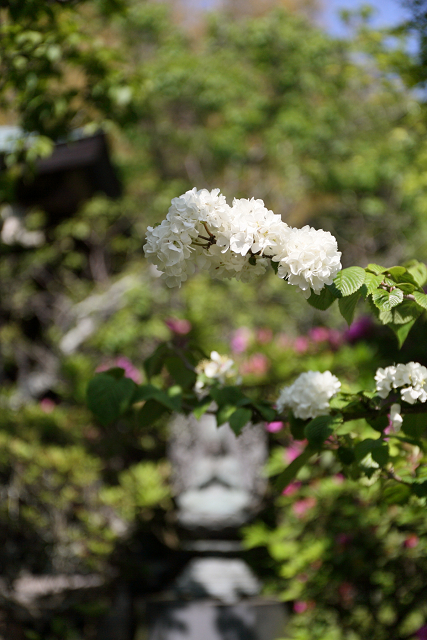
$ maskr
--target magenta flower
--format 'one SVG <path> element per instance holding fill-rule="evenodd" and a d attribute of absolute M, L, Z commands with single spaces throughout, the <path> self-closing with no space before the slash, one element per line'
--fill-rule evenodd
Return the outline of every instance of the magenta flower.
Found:
<path fill-rule="evenodd" d="M 405 548 L 411 549 L 417 547 L 419 543 L 419 539 L 417 535 L 413 534 L 409 534 L 406 538 L 403 544 Z"/>
<path fill-rule="evenodd" d="M 307 498 L 296 501 L 292 506 L 294 514 L 299 518 L 301 518 L 305 515 L 307 511 L 315 507 L 317 503 L 316 498 L 312 497 L 307 497 Z"/>
<path fill-rule="evenodd" d="M 111 368 L 116 367 L 120 368 L 124 370 L 124 377 L 128 378 L 132 380 L 137 384 L 141 384 L 142 380 L 142 376 L 139 370 L 133 365 L 129 359 L 123 356 L 121 356 L 112 362 L 104 363 L 97 367 L 96 372 L 100 372 L 107 371 Z"/>
<path fill-rule="evenodd" d="M 265 427 L 267 431 L 271 433 L 275 433 L 279 431 L 283 428 L 283 422 L 279 421 L 275 421 L 267 423 L 266 423 Z"/>
<path fill-rule="evenodd" d="M 419 639 L 417 640 L 427 640 L 427 625 L 423 625 L 416 633 L 416 637 Z"/>
<path fill-rule="evenodd" d="M 189 333 L 192 327 L 191 323 L 187 319 L 169 318 L 165 320 L 166 326 L 174 333 L 180 335 L 185 335 Z"/>
<path fill-rule="evenodd" d="M 344 332 L 344 337 L 347 341 L 351 343 L 356 342 L 364 338 L 369 336 L 372 332 L 374 325 L 372 319 L 368 316 L 364 316 L 352 323 L 350 327 Z"/>
<path fill-rule="evenodd" d="M 273 338 L 273 333 L 271 329 L 269 328 L 261 328 L 257 330 L 256 334 L 256 338 L 259 343 L 264 344 L 271 342 Z"/>
<path fill-rule="evenodd" d="M 308 608 L 308 603 L 303 601 L 295 601 L 293 607 L 294 612 L 297 613 L 301 613 L 305 612 Z"/>
<path fill-rule="evenodd" d="M 51 413 L 54 409 L 56 405 L 54 401 L 52 399 L 48 398 L 43 398 L 40 402 L 40 407 L 44 413 Z"/>
<path fill-rule="evenodd" d="M 295 481 L 291 483 L 282 491 L 282 495 L 289 496 L 290 496 L 297 492 L 301 486 L 301 482 L 299 481 Z"/>
<path fill-rule="evenodd" d="M 289 464 L 300 455 L 305 446 L 305 441 L 298 442 L 294 441 L 285 449 L 284 454 L 285 459 L 287 462 Z"/>

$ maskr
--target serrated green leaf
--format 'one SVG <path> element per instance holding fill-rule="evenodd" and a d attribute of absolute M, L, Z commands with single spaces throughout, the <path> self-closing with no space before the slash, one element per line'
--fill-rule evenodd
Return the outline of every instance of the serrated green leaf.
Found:
<path fill-rule="evenodd" d="M 315 294 L 312 290 L 310 297 L 306 300 L 310 305 L 319 310 L 326 310 L 332 305 L 336 298 L 332 293 L 330 289 L 326 286 L 321 290 L 320 294 Z"/>
<path fill-rule="evenodd" d="M 252 415 L 251 410 L 246 408 L 237 408 L 231 415 L 229 419 L 229 424 L 231 428 L 236 435 L 239 435 L 242 429 L 250 422 Z"/>
<path fill-rule="evenodd" d="M 129 407 L 135 392 L 136 386 L 131 379 L 123 377 L 119 379 L 105 373 L 99 373 L 89 383 L 87 391 L 87 405 L 97 418 L 101 424 L 105 426 L 116 419 L 126 411 Z"/>
<path fill-rule="evenodd" d="M 406 295 L 411 294 L 413 293 L 416 287 L 416 285 L 409 283 L 397 283 L 396 286 L 398 288 Z"/>
<path fill-rule="evenodd" d="M 312 449 L 306 448 L 298 457 L 293 460 L 283 472 L 279 475 L 274 484 L 278 491 L 282 492 L 284 488 L 294 480 L 300 470 L 308 461 L 315 453 Z"/>
<path fill-rule="evenodd" d="M 366 270 L 369 271 L 373 272 L 376 275 L 381 274 L 387 271 L 387 269 L 386 268 L 381 266 L 374 263 L 371 263 L 367 265 Z"/>
<path fill-rule="evenodd" d="M 339 309 L 341 314 L 348 324 L 350 326 L 353 320 L 356 307 L 359 299 L 361 295 L 361 291 L 360 289 L 349 296 L 343 297 L 338 300 Z"/>
<path fill-rule="evenodd" d="M 405 414 L 403 417 L 402 427 L 401 428 L 404 433 L 409 436 L 413 438 L 418 439 L 424 435 L 426 431 L 427 427 L 427 414 Z"/>
<path fill-rule="evenodd" d="M 323 443 L 333 432 L 333 428 L 338 422 L 336 418 L 332 416 L 324 415 L 326 416 L 319 416 L 313 419 L 305 426 L 304 433 L 311 446 L 315 448 L 320 447 Z"/>
<path fill-rule="evenodd" d="M 416 302 L 416 303 L 424 309 L 427 309 L 427 295 L 424 293 L 417 291 L 412 292 Z"/>
<path fill-rule="evenodd" d="M 376 275 L 372 273 L 368 272 L 366 272 L 364 286 L 366 287 L 366 291 L 365 296 L 370 294 L 378 288 L 382 281 L 382 275 Z"/>
<path fill-rule="evenodd" d="M 422 312 L 420 308 L 415 302 L 408 300 L 404 300 L 400 305 L 396 307 L 392 310 L 393 322 L 395 325 L 404 324 L 416 320 Z"/>
<path fill-rule="evenodd" d="M 339 298 L 351 295 L 356 291 L 360 289 L 365 280 L 365 270 L 360 267 L 354 266 L 341 270 L 334 279 L 333 285 L 328 286 L 332 293 L 332 294 Z"/>
<path fill-rule="evenodd" d="M 395 267 L 387 268 L 385 273 L 391 277 L 392 277 L 395 282 L 400 282 L 400 278 L 406 273 L 407 273 L 407 269 L 405 267 L 401 266 L 393 266 Z"/>
<path fill-rule="evenodd" d="M 419 287 L 423 287 L 427 282 L 427 266 L 423 263 L 419 262 L 415 260 L 413 260 L 406 264 L 407 271 L 412 275 L 416 282 Z"/>
<path fill-rule="evenodd" d="M 403 301 L 403 292 L 399 289 L 395 289 L 391 292 L 384 290 L 377 290 L 372 293 L 372 299 L 374 303 L 380 311 L 389 311 Z"/>

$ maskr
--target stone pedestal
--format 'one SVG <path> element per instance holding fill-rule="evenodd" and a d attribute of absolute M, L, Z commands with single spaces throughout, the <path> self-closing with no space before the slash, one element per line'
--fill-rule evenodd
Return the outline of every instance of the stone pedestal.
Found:
<path fill-rule="evenodd" d="M 284 604 L 274 600 L 258 597 L 245 599 L 233 604 L 221 604 L 212 599 L 191 600 L 187 602 L 166 596 L 150 599 L 147 603 L 148 640 L 277 640 L 285 637 L 286 610 Z"/>

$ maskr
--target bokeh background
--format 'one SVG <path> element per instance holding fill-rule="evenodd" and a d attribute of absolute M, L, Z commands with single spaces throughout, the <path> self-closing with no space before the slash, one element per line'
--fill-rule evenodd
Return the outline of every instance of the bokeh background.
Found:
<path fill-rule="evenodd" d="M 375 324 L 361 307 L 350 329 L 335 312 L 318 312 L 273 273 L 251 286 L 236 282 L 214 282 L 199 273 L 178 290 L 169 290 L 143 256 L 146 227 L 164 219 L 172 198 L 191 188 L 219 188 L 228 197 L 259 197 L 290 225 L 322 228 L 336 235 L 345 265 L 391 264 L 427 257 L 427 214 L 426 7 L 421 0 L 377 1 L 373 10 L 356 2 L 285 0 L 159 3 L 142 0 L 0 1 L 0 212 L 0 638 L 8 640 L 144 640 L 144 598 L 165 588 L 187 559 L 180 548 L 165 452 L 168 420 L 162 419 L 148 429 L 132 419 L 101 426 L 85 406 L 86 386 L 96 370 L 118 365 L 138 383 L 144 379 L 143 362 L 162 340 L 198 349 L 207 356 L 213 348 L 236 359 L 245 386 L 270 401 L 302 371 L 330 369 L 350 391 L 372 386 L 376 367 L 413 360 L 427 364 L 426 318 L 417 321 L 402 352 L 391 334 Z M 374 487 L 345 478 L 327 454 L 280 497 L 269 491 L 262 515 L 242 532 L 248 560 L 264 581 L 266 592 L 286 600 L 292 613 L 286 637 L 296 640 L 426 639 L 426 523 L 421 505 L 393 495 L 393 507 Z M 299 448 L 286 431 L 268 426 L 272 453 L 267 472 L 274 474 L 292 460 Z M 78 150 L 54 172 L 48 159 L 65 148 Z"/>

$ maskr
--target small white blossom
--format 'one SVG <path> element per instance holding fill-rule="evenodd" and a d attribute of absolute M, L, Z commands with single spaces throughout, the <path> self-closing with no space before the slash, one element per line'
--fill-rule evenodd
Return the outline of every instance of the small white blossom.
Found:
<path fill-rule="evenodd" d="M 394 433 L 399 433 L 400 429 L 403 422 L 403 418 L 400 413 L 401 411 L 401 405 L 397 403 L 391 405 L 390 410 L 389 419 L 390 417 L 390 424 L 391 428 Z"/>
<path fill-rule="evenodd" d="M 206 385 L 216 382 L 222 385 L 229 384 L 236 384 L 241 381 L 237 378 L 237 369 L 233 360 L 225 355 L 220 355 L 217 351 L 212 351 L 209 360 L 203 360 L 196 366 L 196 372 L 198 375 L 198 379 L 195 386 L 196 391 L 200 392 Z"/>
<path fill-rule="evenodd" d="M 303 419 L 314 418 L 321 415 L 327 415 L 330 409 L 329 400 L 340 390 L 341 384 L 337 377 L 329 371 L 323 373 L 310 371 L 300 375 L 293 384 L 282 389 L 276 403 L 278 411 L 282 412 L 285 407 L 291 409 L 295 417 Z"/>
<path fill-rule="evenodd" d="M 413 404 L 418 401 L 423 403 L 427 401 L 427 368 L 419 363 L 411 362 L 410 363 L 393 365 L 385 368 L 378 368 L 375 376 L 376 386 L 376 390 L 379 396 L 384 399 L 387 397 L 391 390 L 400 388 L 400 393 L 402 400 L 410 404 Z"/>

